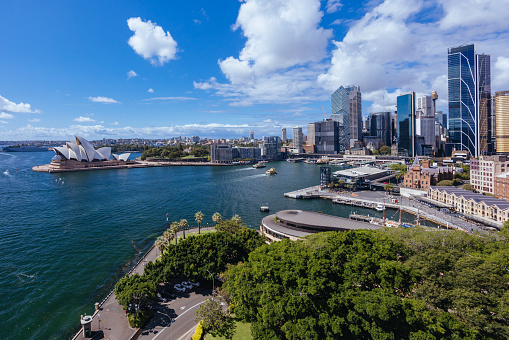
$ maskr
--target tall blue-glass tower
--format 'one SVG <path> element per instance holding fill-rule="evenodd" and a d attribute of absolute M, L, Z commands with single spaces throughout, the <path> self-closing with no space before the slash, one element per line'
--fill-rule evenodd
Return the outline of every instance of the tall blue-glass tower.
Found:
<path fill-rule="evenodd" d="M 400 95 L 397 98 L 397 118 L 398 140 L 398 153 L 402 154 L 406 154 L 410 157 L 414 157 L 416 155 L 415 134 L 415 95 L 414 91 L 409 93 Z"/>
<path fill-rule="evenodd" d="M 449 141 L 446 145 L 446 154 L 450 155 L 453 148 L 470 151 L 471 156 L 476 157 L 482 154 L 491 154 L 493 150 L 491 136 L 491 115 L 487 113 L 492 109 L 487 100 L 490 96 L 491 88 L 490 55 L 476 55 L 473 44 L 450 48 L 448 52 L 448 86 L 449 108 Z"/>

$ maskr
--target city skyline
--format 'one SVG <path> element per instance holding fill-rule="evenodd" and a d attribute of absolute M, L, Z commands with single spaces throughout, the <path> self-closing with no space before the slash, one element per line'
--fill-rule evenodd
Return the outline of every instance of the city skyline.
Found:
<path fill-rule="evenodd" d="M 414 90 L 418 96 L 438 92 L 437 110 L 447 113 L 447 48 L 467 43 L 475 43 L 476 49 L 491 56 L 492 93 L 509 89 L 509 55 L 504 48 L 509 40 L 509 26 L 503 12 L 509 1 L 485 1 L 481 7 L 474 1 L 371 1 L 359 4 L 355 1 L 315 0 L 274 1 L 246 0 L 238 3 L 154 3 L 144 6 L 132 2 L 94 3 L 84 5 L 62 2 L 47 5 L 32 1 L 6 2 L 0 15 L 0 42 L 4 52 L 0 57 L 2 72 L 0 79 L 0 140 L 42 139 L 67 139 L 76 133 L 89 139 L 110 138 L 168 138 L 179 135 L 234 138 L 248 135 L 252 129 L 256 136 L 280 135 L 282 127 L 304 126 L 323 118 L 322 105 L 330 115 L 330 95 L 341 86 L 357 85 L 362 89 L 363 115 L 395 109 L 396 96 Z"/>

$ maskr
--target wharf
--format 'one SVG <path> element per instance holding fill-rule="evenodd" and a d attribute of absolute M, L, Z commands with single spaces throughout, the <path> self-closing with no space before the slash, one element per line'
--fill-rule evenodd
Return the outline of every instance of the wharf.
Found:
<path fill-rule="evenodd" d="M 321 198 L 334 198 L 338 195 L 328 192 L 320 190 L 320 186 L 314 186 L 312 187 L 306 188 L 286 193 L 283 195 L 286 197 L 298 199 Z"/>

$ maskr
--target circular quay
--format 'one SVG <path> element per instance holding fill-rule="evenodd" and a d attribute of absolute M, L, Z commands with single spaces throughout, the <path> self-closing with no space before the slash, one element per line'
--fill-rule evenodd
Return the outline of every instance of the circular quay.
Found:
<path fill-rule="evenodd" d="M 317 340 L 321 339 L 454 340 L 509 340 L 509 41 L 508 0 L 289 0 L 98 2 L 16 0 L 2 3 L 0 14 L 0 232 L 0 340 L 48 339 L 170 340 Z"/>

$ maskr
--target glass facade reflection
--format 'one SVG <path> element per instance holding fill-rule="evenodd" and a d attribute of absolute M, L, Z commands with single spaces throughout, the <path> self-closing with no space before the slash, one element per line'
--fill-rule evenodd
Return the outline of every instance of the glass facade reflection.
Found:
<path fill-rule="evenodd" d="M 404 153 L 411 157 L 415 156 L 415 92 L 409 92 L 411 93 L 401 95 L 397 97 L 397 113 L 398 135 L 398 153 Z"/>

